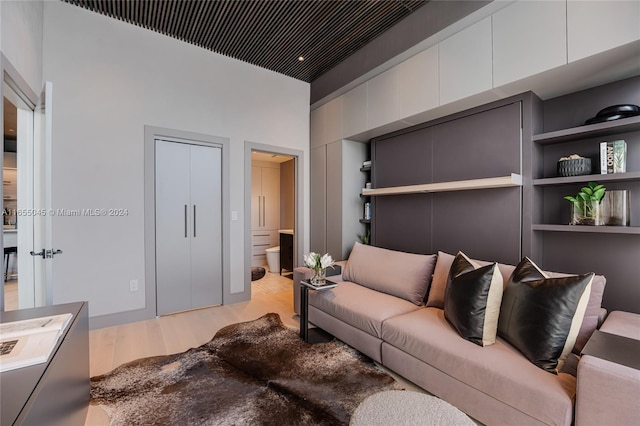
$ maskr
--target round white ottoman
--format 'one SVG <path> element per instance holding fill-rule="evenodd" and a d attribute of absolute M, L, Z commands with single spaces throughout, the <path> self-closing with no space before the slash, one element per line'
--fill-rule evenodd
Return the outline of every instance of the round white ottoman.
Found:
<path fill-rule="evenodd" d="M 475 422 L 461 411 L 452 405 L 436 397 L 418 392 L 393 390 L 381 392 L 368 397 L 357 407 L 350 421 L 350 426 L 387 426 L 391 425 L 398 426 L 423 425 L 444 426 L 476 426 Z"/>

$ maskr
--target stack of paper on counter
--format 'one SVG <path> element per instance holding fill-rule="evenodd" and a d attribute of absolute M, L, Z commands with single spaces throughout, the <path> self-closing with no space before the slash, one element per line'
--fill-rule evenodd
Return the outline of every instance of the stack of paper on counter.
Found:
<path fill-rule="evenodd" d="M 46 362 L 54 349 L 59 338 L 64 332 L 71 320 L 72 313 L 57 315 L 4 323 L 0 324 L 0 372 L 6 371 Z"/>

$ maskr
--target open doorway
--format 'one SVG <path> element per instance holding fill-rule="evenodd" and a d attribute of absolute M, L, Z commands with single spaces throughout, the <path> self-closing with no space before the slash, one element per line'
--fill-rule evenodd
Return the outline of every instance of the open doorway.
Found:
<path fill-rule="evenodd" d="M 3 134 L 4 138 L 3 161 L 3 243 L 4 253 L 3 264 L 4 310 L 35 307 L 35 293 L 33 275 L 33 259 L 27 254 L 32 250 L 33 230 L 33 215 L 27 214 L 30 212 L 33 184 L 30 176 L 32 165 L 33 130 L 34 110 L 10 85 L 3 82 Z"/>
<path fill-rule="evenodd" d="M 245 186 L 246 205 L 250 213 L 245 216 L 246 241 L 245 248 L 246 255 L 245 267 L 247 271 L 245 291 L 251 290 L 251 294 L 275 293 L 292 289 L 293 270 L 300 257 L 302 224 L 300 183 L 302 179 L 302 152 L 279 147 L 251 143 L 247 142 L 245 146 L 247 155 L 245 163 L 247 167 Z"/>
<path fill-rule="evenodd" d="M 295 224 L 295 160 L 293 156 L 257 151 L 251 151 L 251 267 L 264 267 L 267 273 L 290 277 L 293 273 L 293 240 Z M 279 243 L 284 239 L 284 247 Z"/>

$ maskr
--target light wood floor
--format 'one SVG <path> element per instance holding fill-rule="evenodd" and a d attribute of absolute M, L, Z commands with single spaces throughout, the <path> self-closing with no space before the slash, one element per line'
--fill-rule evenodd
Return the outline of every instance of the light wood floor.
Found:
<path fill-rule="evenodd" d="M 18 309 L 18 279 L 10 279 L 4 283 L 4 293 L 5 311 L 15 310 Z"/>
<path fill-rule="evenodd" d="M 185 351 L 190 348 L 199 346 L 209 341 L 220 328 L 234 323 L 256 319 L 267 313 L 274 312 L 278 313 L 285 324 L 294 328 L 298 328 L 298 318 L 293 311 L 293 298 L 292 280 L 275 274 L 267 273 L 264 279 L 252 282 L 252 300 L 248 302 L 195 310 L 144 321 L 90 331 L 90 375 L 94 376 L 106 373 L 124 363 L 143 357 L 172 354 Z M 107 415 L 101 408 L 90 406 L 85 426 L 100 426 L 109 424 Z"/>

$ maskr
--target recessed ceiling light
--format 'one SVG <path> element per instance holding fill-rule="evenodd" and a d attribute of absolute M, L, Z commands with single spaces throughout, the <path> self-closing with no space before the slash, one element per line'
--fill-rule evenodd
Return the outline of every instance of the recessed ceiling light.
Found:
<path fill-rule="evenodd" d="M 302 62 L 303 61 L 306 59 L 302 56 L 299 56 L 298 59 L 298 61 Z"/>
<path fill-rule="evenodd" d="M 9 132 L 15 132 L 15 130 L 13 129 L 8 129 Z"/>

